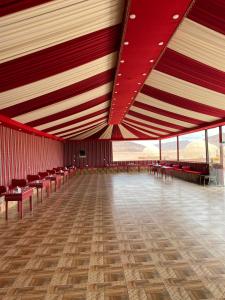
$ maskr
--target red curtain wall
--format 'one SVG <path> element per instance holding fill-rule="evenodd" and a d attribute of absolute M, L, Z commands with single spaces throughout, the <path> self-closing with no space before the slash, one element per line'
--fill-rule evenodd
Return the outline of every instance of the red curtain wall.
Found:
<path fill-rule="evenodd" d="M 70 141 L 64 144 L 64 163 L 65 165 L 69 165 L 74 163 L 78 167 L 84 167 L 87 165 L 90 167 L 101 167 L 105 165 L 107 163 L 111 163 L 112 161 L 112 142 L 110 141 L 95 141 L 87 140 L 85 141 Z M 86 155 L 86 157 L 84 158 L 80 158 L 79 156 L 80 150 L 84 150 Z"/>
<path fill-rule="evenodd" d="M 0 185 L 8 185 L 12 178 L 26 178 L 26 174 L 36 174 L 40 171 L 44 171 L 47 169 L 52 169 L 53 167 L 62 166 L 63 164 L 63 143 L 42 137 L 35 136 L 14 130 L 0 125 Z"/>

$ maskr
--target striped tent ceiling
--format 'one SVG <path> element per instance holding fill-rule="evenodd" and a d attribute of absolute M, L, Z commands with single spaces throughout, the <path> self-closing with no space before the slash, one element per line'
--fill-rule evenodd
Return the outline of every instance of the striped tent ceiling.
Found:
<path fill-rule="evenodd" d="M 225 0 L 219 0 L 159 0 L 155 1 L 121 0 L 25 0 L 21 1 L 1 1 L 0 40 L 0 74 L 1 78 L 0 95 L 0 121 L 6 125 L 25 131 L 58 139 L 82 140 L 87 139 L 158 139 L 208 127 L 217 124 L 225 124 Z"/>

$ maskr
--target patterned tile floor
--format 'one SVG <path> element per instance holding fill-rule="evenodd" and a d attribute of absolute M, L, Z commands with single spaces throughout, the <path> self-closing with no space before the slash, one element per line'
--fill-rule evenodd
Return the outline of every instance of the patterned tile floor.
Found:
<path fill-rule="evenodd" d="M 18 220 L 15 209 L 10 210 L 9 222 L 5 222 L 3 214 L 0 218 L 0 300 L 38 299 L 55 300 L 114 300 L 139 299 L 166 300 L 225 299 L 225 188 L 203 187 L 190 183 L 177 180 L 165 182 L 146 174 L 123 174 L 102 174 L 80 175 L 72 179 L 70 183 L 41 204 L 36 205 L 32 216 L 27 209 L 23 220 Z"/>

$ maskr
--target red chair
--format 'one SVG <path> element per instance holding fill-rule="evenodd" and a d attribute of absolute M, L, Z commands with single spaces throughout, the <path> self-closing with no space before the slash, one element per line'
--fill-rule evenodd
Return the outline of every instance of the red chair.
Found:
<path fill-rule="evenodd" d="M 54 175 L 56 172 L 56 170 L 52 169 L 54 170 L 47 170 L 47 171 L 50 175 Z"/>
<path fill-rule="evenodd" d="M 38 175 L 39 175 L 41 179 L 43 179 L 49 175 L 49 173 L 47 172 L 39 172 Z"/>
<path fill-rule="evenodd" d="M 4 186 L 0 186 L 0 197 L 4 195 L 7 191 L 6 187 Z"/>
<path fill-rule="evenodd" d="M 63 170 L 63 167 L 56 167 L 58 168 L 53 168 L 53 170 L 55 170 L 56 172 L 60 172 L 58 171 Z"/>
<path fill-rule="evenodd" d="M 27 179 L 29 183 L 30 182 L 37 180 L 40 180 L 40 175 L 27 175 Z"/>
<path fill-rule="evenodd" d="M 12 179 L 11 183 L 10 188 L 14 188 L 18 186 L 19 187 L 26 187 L 27 185 L 27 180 L 25 179 Z"/>

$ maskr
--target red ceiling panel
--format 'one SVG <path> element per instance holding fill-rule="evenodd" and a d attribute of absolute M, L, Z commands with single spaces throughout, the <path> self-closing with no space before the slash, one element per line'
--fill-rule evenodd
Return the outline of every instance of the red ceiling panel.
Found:
<path fill-rule="evenodd" d="M 147 0 L 139 1 L 132 0 L 127 11 L 127 18 L 119 58 L 112 102 L 109 119 L 109 124 L 116 124 L 121 123 L 125 115 L 144 81 L 151 70 L 154 64 L 158 59 L 183 17 L 192 2 L 191 0 L 170 1 L 164 0 L 151 1 Z"/>

